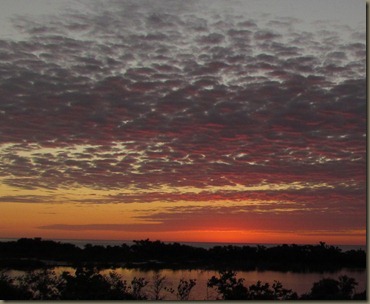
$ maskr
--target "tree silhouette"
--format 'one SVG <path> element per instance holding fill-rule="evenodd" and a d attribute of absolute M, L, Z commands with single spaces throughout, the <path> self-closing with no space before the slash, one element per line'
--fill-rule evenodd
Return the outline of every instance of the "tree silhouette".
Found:
<path fill-rule="evenodd" d="M 196 284 L 196 280 L 195 279 L 191 279 L 188 281 L 184 279 L 180 279 L 180 281 L 177 288 L 177 300 L 183 300 L 188 301 L 189 299 L 190 293 L 192 289 Z"/>
<path fill-rule="evenodd" d="M 152 283 L 150 284 L 151 292 L 150 290 L 152 300 L 163 300 L 165 297 L 162 293 L 163 290 L 173 293 L 173 289 L 168 287 L 167 284 L 166 276 L 162 276 L 159 272 L 157 272 L 153 275 L 152 279 Z"/>
<path fill-rule="evenodd" d="M 135 278 L 131 281 L 132 297 L 136 300 L 146 300 L 147 298 L 147 296 L 143 293 L 142 289 L 149 283 L 143 278 L 139 278 L 133 277 Z"/>
<path fill-rule="evenodd" d="M 214 276 L 208 280 L 207 286 L 212 288 L 215 287 L 221 296 L 223 300 L 237 300 L 248 299 L 248 290 L 243 284 L 244 279 L 236 279 L 236 272 L 230 271 L 220 271 L 219 273 L 220 277 L 218 278 Z"/>
<path fill-rule="evenodd" d="M 105 280 L 107 281 L 110 286 L 110 300 L 116 300 L 125 299 L 129 300 L 134 299 L 134 296 L 130 294 L 130 288 L 127 283 L 127 281 L 122 278 L 122 276 L 113 271 L 110 271 L 109 274 L 104 276 Z"/>
<path fill-rule="evenodd" d="M 340 276 L 337 280 L 329 278 L 325 278 L 319 281 L 314 283 L 310 293 L 302 296 L 305 299 L 311 299 L 315 300 L 317 299 L 321 300 L 332 299 L 330 300 L 336 299 L 347 300 L 356 298 L 360 298 L 363 296 L 360 294 L 355 295 L 355 286 L 359 284 L 354 279 L 347 276 Z"/>
<path fill-rule="evenodd" d="M 59 300 L 61 297 L 61 290 L 63 287 L 64 282 L 62 278 L 56 275 L 54 271 L 46 269 L 35 271 L 29 273 L 24 276 L 20 286 L 25 290 L 31 294 L 32 299 L 37 300 Z"/>
<path fill-rule="evenodd" d="M 344 298 L 349 299 L 352 297 L 355 292 L 355 286 L 359 285 L 358 284 L 354 278 L 351 278 L 345 275 L 344 276 L 340 276 L 338 279 L 339 284 L 338 285 L 339 288 L 341 293 Z"/>

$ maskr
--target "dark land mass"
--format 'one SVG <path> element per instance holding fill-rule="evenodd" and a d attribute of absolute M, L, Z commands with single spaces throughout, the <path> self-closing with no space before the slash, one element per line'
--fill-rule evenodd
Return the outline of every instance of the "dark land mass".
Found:
<path fill-rule="evenodd" d="M 160 241 L 141 240 L 135 241 L 133 245 L 110 246 L 94 245 L 88 244 L 81 248 L 69 243 L 58 242 L 50 240 L 22 238 L 16 241 L 0 242 L 0 269 L 32 269 L 57 266 L 70 266 L 74 267 L 93 266 L 104 268 L 111 267 L 118 267 L 148 269 L 162 269 L 166 268 L 175 269 L 242 270 L 268 270 L 301 272 L 318 271 L 336 271 L 344 267 L 353 268 L 366 268 L 366 252 L 362 250 L 351 250 L 343 252 L 340 248 L 328 245 L 322 242 L 316 245 L 280 245 L 268 248 L 261 246 L 217 246 L 207 249 L 176 243 L 164 243 Z"/>
<path fill-rule="evenodd" d="M 284 245 L 268 248 L 261 246 L 217 246 L 207 249 L 174 243 L 166 244 L 162 242 L 145 240 L 135 241 L 133 245 L 105 246 L 87 244 L 83 249 L 72 244 L 45 240 L 39 238 L 29 239 L 23 238 L 16 241 L 0 242 L 0 299 L 9 300 L 163 300 L 169 295 L 179 300 L 190 300 L 193 287 L 197 284 L 196 279 L 181 279 L 177 285 L 168 286 L 164 277 L 158 272 L 150 282 L 143 278 L 135 278 L 130 282 L 113 270 L 108 275 L 100 273 L 100 269 L 115 267 L 150 269 L 208 269 L 219 270 L 219 275 L 208 279 L 207 287 L 215 290 L 219 300 L 367 300 L 367 290 L 357 292 L 355 287 L 359 284 L 354 279 L 347 276 L 340 276 L 336 279 L 326 278 L 314 283 L 310 291 L 305 294 L 299 295 L 292 290 L 284 288 L 280 282 L 276 281 L 272 284 L 259 282 L 246 286 L 243 278 L 237 279 L 235 270 L 269 269 L 283 271 L 334 271 L 343 267 L 358 268 L 366 268 L 366 253 L 362 250 L 352 250 L 344 252 L 338 247 L 329 246 L 322 242 L 317 245 Z M 56 274 L 52 267 L 66 265 L 76 268 L 74 274 L 67 272 Z M 5 271 L 11 269 L 22 269 L 26 274 L 11 278 Z"/>

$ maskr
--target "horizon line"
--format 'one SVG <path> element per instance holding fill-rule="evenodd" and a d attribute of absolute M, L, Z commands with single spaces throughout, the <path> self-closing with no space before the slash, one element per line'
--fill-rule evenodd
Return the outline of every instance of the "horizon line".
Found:
<path fill-rule="evenodd" d="M 70 241 L 87 242 L 88 245 L 88 241 L 101 242 L 122 242 L 124 243 L 138 241 L 143 241 L 148 240 L 152 242 L 159 241 L 163 243 L 169 243 L 192 244 L 209 244 L 242 245 L 285 245 L 283 244 L 290 245 L 317 245 L 321 243 L 325 243 L 325 245 L 332 246 L 362 246 L 367 247 L 367 244 L 331 244 L 327 242 L 323 241 L 319 241 L 316 243 L 299 243 L 295 242 L 289 243 L 285 242 L 277 243 L 263 243 L 241 242 L 226 242 L 218 241 L 220 242 L 204 241 L 165 241 L 157 239 L 156 240 L 148 238 L 133 240 L 109 239 L 84 239 L 62 238 L 46 238 L 38 236 L 32 237 L 0 237 L 0 241 L 5 240 L 33 239 L 49 240 L 54 241 Z"/>

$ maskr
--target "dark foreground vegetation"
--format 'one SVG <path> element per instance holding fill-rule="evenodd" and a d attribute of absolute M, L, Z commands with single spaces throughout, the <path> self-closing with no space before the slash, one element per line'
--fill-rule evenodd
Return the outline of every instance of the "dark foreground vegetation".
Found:
<path fill-rule="evenodd" d="M 7 300 L 125 300 L 164 300 L 169 295 L 175 295 L 176 300 L 189 300 L 192 289 L 196 284 L 196 280 L 187 280 L 181 279 L 176 288 L 167 285 L 165 278 L 158 273 L 150 283 L 143 278 L 135 278 L 129 283 L 117 273 L 113 271 L 107 275 L 103 275 L 95 268 L 77 268 L 74 275 L 67 272 L 57 275 L 52 270 L 30 271 L 26 275 L 13 278 L 0 273 L 0 299 Z M 284 288 L 281 283 L 275 281 L 271 286 L 267 283 L 258 282 L 249 286 L 245 286 L 242 279 L 237 279 L 234 271 L 224 271 L 208 280 L 207 287 L 215 289 L 218 295 L 216 299 L 227 300 L 327 300 L 366 300 L 366 292 L 355 293 L 355 287 L 357 283 L 354 279 L 343 275 L 336 280 L 332 279 L 324 279 L 314 283 L 309 293 L 298 296 L 296 292 Z"/>
<path fill-rule="evenodd" d="M 29 239 L 23 238 L 16 241 L 0 242 L 0 268 L 25 269 L 34 269 L 42 267 L 64 265 L 76 267 L 90 265 L 105 267 L 117 266 L 129 268 L 156 269 L 170 268 L 175 269 L 200 269 L 263 270 L 294 271 L 300 272 L 305 271 L 335 271 L 344 267 L 357 268 L 366 268 L 366 253 L 362 250 L 352 250 L 343 252 L 340 248 L 327 245 L 321 241 L 319 245 L 281 245 L 269 248 L 262 246 L 218 246 L 208 249 L 194 247 L 177 243 L 167 243 L 146 240 L 134 241 L 133 245 L 122 244 L 121 246 L 103 246 L 87 244 L 83 249 L 71 244 L 52 241 L 39 238 Z"/>

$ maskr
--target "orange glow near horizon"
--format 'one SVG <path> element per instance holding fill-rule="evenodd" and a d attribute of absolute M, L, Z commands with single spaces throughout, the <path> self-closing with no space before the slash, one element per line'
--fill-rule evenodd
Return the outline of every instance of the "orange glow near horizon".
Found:
<path fill-rule="evenodd" d="M 347 235 L 331 236 L 311 236 L 301 235 L 294 233 L 278 233 L 272 234 L 269 232 L 250 233 L 249 231 L 183 231 L 163 233 L 149 232 L 144 234 L 132 233 L 112 232 L 108 233 L 100 231 L 71 232 L 67 233 L 63 232 L 43 232 L 31 230 L 25 233 L 20 231 L 14 231 L 14 234 L 1 235 L 0 238 L 14 238 L 16 239 L 24 237 L 28 238 L 41 237 L 45 239 L 70 240 L 88 240 L 127 241 L 149 239 L 152 241 L 158 240 L 164 242 L 184 242 L 207 243 L 212 243 L 269 244 L 317 244 L 323 241 L 329 245 L 366 245 L 365 234 L 358 236 Z"/>
<path fill-rule="evenodd" d="M 124 240 L 145 239 L 175 242 L 204 242 L 227 243 L 240 243 L 279 244 L 283 243 L 292 244 L 315 244 L 323 240 L 326 244 L 349 245 L 366 245 L 366 230 L 333 233 L 332 231 L 275 231 L 267 230 L 260 226 L 258 230 L 227 229 L 215 226 L 210 223 L 208 229 L 193 230 L 190 222 L 188 230 L 168 231 L 127 231 L 123 228 L 118 230 L 108 228 L 101 230 L 93 227 L 79 230 L 67 229 L 41 229 L 37 227 L 62 223 L 66 225 L 87 225 L 92 222 L 98 225 L 107 225 L 125 223 L 140 224 L 133 216 L 138 208 L 144 209 L 143 205 L 133 204 L 126 205 L 112 204 L 108 206 L 96 205 L 86 205 L 66 203 L 62 204 L 45 204 L 3 203 L 0 218 L 0 238 L 40 237 L 50 239 Z M 157 227 L 160 223 L 150 222 Z"/>

